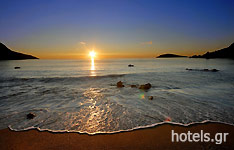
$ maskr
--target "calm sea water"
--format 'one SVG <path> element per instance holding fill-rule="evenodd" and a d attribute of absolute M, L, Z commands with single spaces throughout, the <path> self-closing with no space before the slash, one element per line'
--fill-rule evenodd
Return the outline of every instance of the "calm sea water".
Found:
<path fill-rule="evenodd" d="M 0 129 L 8 127 L 15 130 L 23 130 L 31 128 L 37 128 L 42 130 L 86 132 L 91 134 L 115 132 L 154 125 L 161 123 L 168 119 L 173 123 L 186 124 L 208 120 L 234 124 L 234 60 L 222 59 L 212 59 L 208 60 L 204 59 L 174 58 L 166 59 L 125 59 L 103 60 L 95 60 L 93 63 L 89 60 L 26 60 L 0 61 Z M 139 89 L 130 87 L 131 84 L 138 85 L 145 84 L 151 82 L 152 88 L 146 92 Z M 218 72 L 190 71 L 185 70 L 186 68 L 199 69 L 216 69 L 221 70 Z M 37 115 L 35 118 L 30 120 L 26 119 L 26 115 L 31 112 Z M 119 81 L 124 81 L 125 88 L 117 88 L 115 84 Z M 136 67 L 128 67 L 128 64 L 134 64 Z M 14 69 L 15 66 L 20 66 L 22 69 Z M 153 96 L 153 100 L 148 99 L 149 96 Z"/>

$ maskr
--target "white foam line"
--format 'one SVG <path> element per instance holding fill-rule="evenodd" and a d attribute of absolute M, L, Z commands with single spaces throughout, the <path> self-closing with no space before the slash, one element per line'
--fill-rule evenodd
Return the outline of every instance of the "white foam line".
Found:
<path fill-rule="evenodd" d="M 168 124 L 184 126 L 186 127 L 192 125 L 198 124 L 211 123 L 220 123 L 228 125 L 234 126 L 234 124 L 218 121 L 206 120 L 205 120 L 201 122 L 194 122 L 186 124 L 179 123 L 173 122 L 161 122 L 149 125 L 143 126 L 141 126 L 135 127 L 131 129 L 121 130 L 109 132 L 97 132 L 93 133 L 87 132 L 85 130 L 85 132 L 73 130 L 57 130 L 45 129 L 41 129 L 38 127 L 33 127 L 35 126 L 29 127 L 21 130 L 13 129 L 10 124 L 8 127 L 8 128 L 13 131 L 24 131 L 33 129 L 37 129 L 39 131 L 47 131 L 55 133 L 59 132 L 58 133 L 64 132 L 65 133 L 76 133 L 92 135 L 101 134 L 112 134 L 116 133 L 125 132 L 131 131 L 139 129 L 144 129 L 154 127 L 158 125 Z"/>

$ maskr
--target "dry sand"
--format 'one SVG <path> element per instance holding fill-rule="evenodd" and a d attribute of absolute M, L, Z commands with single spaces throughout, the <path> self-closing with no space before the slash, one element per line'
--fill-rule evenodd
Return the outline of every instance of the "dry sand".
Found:
<path fill-rule="evenodd" d="M 218 123 L 207 123 L 203 124 L 190 125 L 189 127 L 185 127 L 176 125 L 167 124 L 159 125 L 155 127 L 144 129 L 140 129 L 132 131 L 110 134 L 105 134 L 91 135 L 75 133 L 55 133 L 44 131 L 32 130 L 26 131 L 22 131 L 18 132 L 7 129 L 0 130 L 0 149 L 3 150 L 64 150 L 87 150 L 98 150 L 102 149 L 109 150 L 119 150 L 123 149 L 130 150 L 145 150 L 158 149 L 165 150 L 170 149 L 177 150 L 189 149 L 187 150 L 197 149 L 201 150 L 206 149 L 225 149 L 229 150 L 234 149 L 234 126 Z M 178 133 L 191 131 L 193 133 L 202 131 L 206 132 L 211 133 L 211 138 L 216 133 L 230 133 L 227 137 L 227 142 L 218 145 L 214 143 L 210 142 L 209 143 L 193 142 L 175 143 L 171 142 L 171 129 Z"/>

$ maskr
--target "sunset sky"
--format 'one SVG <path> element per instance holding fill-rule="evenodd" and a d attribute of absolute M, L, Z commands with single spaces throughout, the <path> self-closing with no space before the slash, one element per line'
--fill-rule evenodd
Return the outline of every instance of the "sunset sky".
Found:
<path fill-rule="evenodd" d="M 83 1 L 75 0 L 1 0 L 0 11 L 0 41 L 13 50 L 31 54 L 43 59 L 51 59 L 66 58 L 73 59 L 86 57 L 93 48 L 97 53 L 97 57 L 105 58 L 138 57 L 154 57 L 163 53 L 173 53 L 185 55 L 201 54 L 205 52 L 214 50 L 229 46 L 234 40 L 234 0 L 133 0 L 85 0 Z"/>

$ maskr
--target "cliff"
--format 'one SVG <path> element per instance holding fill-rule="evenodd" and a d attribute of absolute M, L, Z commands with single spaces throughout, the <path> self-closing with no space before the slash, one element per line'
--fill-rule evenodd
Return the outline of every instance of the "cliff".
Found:
<path fill-rule="evenodd" d="M 207 52 L 206 54 L 202 55 L 195 55 L 189 58 L 204 58 L 208 59 L 213 58 L 230 58 L 234 59 L 234 43 L 232 43 L 229 47 L 214 51 L 215 52 Z"/>
<path fill-rule="evenodd" d="M 6 47 L 4 44 L 0 43 L 0 60 L 14 60 L 29 59 L 39 59 L 39 58 L 29 55 L 17 52 L 15 52 Z"/>

